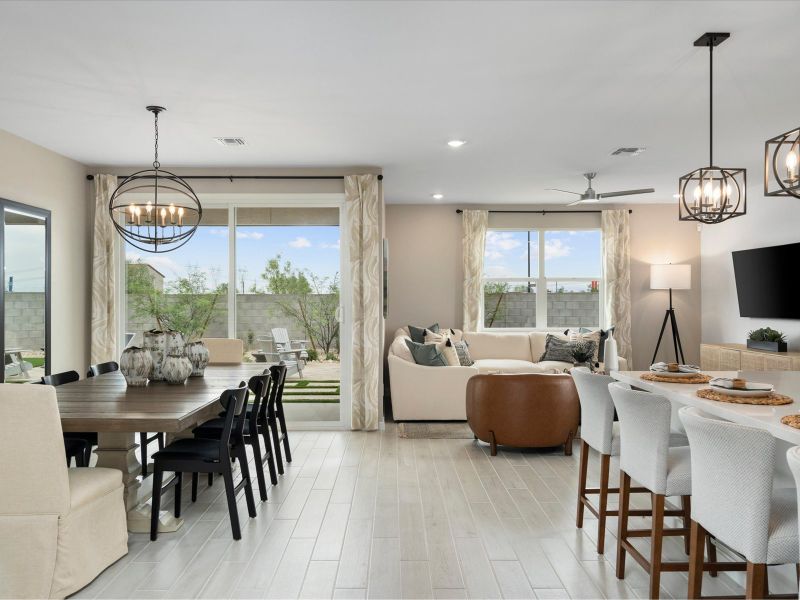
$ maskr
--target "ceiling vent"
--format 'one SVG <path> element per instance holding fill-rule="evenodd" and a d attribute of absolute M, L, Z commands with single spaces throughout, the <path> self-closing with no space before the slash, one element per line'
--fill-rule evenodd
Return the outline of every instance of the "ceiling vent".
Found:
<path fill-rule="evenodd" d="M 245 146 L 246 144 L 245 139 L 238 137 L 216 137 L 215 140 L 221 145 L 227 147 L 236 147 Z"/>
<path fill-rule="evenodd" d="M 644 147 L 621 147 L 612 151 L 611 154 L 613 156 L 631 156 L 629 157 L 637 156 L 644 152 L 647 149 Z"/>

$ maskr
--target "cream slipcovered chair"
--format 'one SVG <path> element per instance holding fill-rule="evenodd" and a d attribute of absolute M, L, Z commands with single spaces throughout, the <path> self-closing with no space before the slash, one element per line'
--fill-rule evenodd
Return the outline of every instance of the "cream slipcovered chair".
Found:
<path fill-rule="evenodd" d="M 127 528 L 121 472 L 115 469 L 93 468 L 68 469 L 65 464 L 62 432 L 54 387 L 39 385 L 0 384 L 0 428 L 3 448 L 0 455 L 0 598 L 62 598 L 75 592 L 89 583 L 108 566 L 127 553 Z"/>
<path fill-rule="evenodd" d="M 228 365 L 241 364 L 243 360 L 244 350 L 244 344 L 242 340 L 234 338 L 202 338 L 201 340 L 205 345 L 209 353 L 209 365 Z"/>
<path fill-rule="evenodd" d="M 620 425 L 620 486 L 616 574 L 619 579 L 624 578 L 626 554 L 630 554 L 650 575 L 649 598 L 659 598 L 661 571 L 688 571 L 688 562 L 663 562 L 662 557 L 663 536 L 684 536 L 687 553 L 689 548 L 689 527 L 690 497 L 692 490 L 690 451 L 688 446 L 671 446 L 671 404 L 666 398 L 657 394 L 633 390 L 623 383 L 612 383 L 608 387 L 618 414 Z M 628 525 L 630 496 L 632 479 L 652 493 L 652 524 L 650 530 L 629 530 Z M 631 543 L 632 538 L 647 536 L 649 532 L 651 552 L 649 560 Z M 664 525 L 664 516 L 683 516 L 684 527 L 666 529 Z M 667 496 L 681 496 L 682 510 L 665 510 L 665 501 Z M 711 564 L 716 564 L 716 556 L 711 555 Z"/>
<path fill-rule="evenodd" d="M 691 445 L 691 467 L 693 483 L 692 528 L 688 598 L 700 598 L 704 566 L 702 551 L 696 552 L 697 547 L 701 548 L 706 535 L 710 535 L 746 559 L 747 565 L 738 564 L 736 570 L 747 570 L 746 598 L 767 598 L 766 565 L 798 563 L 800 556 L 796 489 L 773 489 L 773 475 L 778 445 L 774 437 L 767 431 L 706 417 L 696 408 L 685 407 L 678 411 Z"/>

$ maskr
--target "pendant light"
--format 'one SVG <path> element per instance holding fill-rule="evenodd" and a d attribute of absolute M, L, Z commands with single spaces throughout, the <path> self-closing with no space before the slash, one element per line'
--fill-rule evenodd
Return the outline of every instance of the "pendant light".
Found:
<path fill-rule="evenodd" d="M 154 114 L 154 155 L 153 168 L 137 172 L 125 178 L 112 194 L 109 204 L 109 213 L 115 228 L 128 243 L 136 248 L 149 253 L 162 253 L 174 250 L 184 245 L 194 235 L 202 217 L 202 209 L 198 197 L 187 182 L 173 173 L 163 170 L 158 159 L 158 143 L 159 137 L 158 124 L 159 114 L 167 110 L 159 106 L 147 106 L 146 110 Z"/>
<path fill-rule="evenodd" d="M 713 49 L 730 37 L 730 33 L 706 33 L 694 42 L 695 47 L 708 47 L 710 64 L 709 79 L 709 166 L 697 169 L 679 178 L 679 219 L 683 221 L 697 221 L 708 224 L 719 223 L 746 214 L 746 168 L 725 168 L 714 165 L 713 156 Z"/>
<path fill-rule="evenodd" d="M 800 199 L 800 126 L 766 141 L 765 146 L 765 165 L 764 192 L 766 196 L 792 196 Z"/>

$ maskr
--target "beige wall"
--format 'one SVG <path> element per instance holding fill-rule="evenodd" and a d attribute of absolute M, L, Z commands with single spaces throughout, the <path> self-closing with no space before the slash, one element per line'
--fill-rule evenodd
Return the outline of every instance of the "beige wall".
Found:
<path fill-rule="evenodd" d="M 89 346 L 91 242 L 89 220 L 88 188 L 83 165 L 6 132 L 0 129 L 0 197 L 48 210 L 52 212 L 51 239 L 52 281 L 51 322 L 52 372 L 74 369 L 84 373 L 89 363 Z"/>
<path fill-rule="evenodd" d="M 423 325 L 438 322 L 444 326 L 460 327 L 462 322 L 461 217 L 455 213 L 456 205 L 386 205 L 386 234 L 389 241 L 389 313 L 386 323 L 387 345 L 396 329 L 409 323 Z M 644 368 L 649 364 L 668 301 L 666 292 L 649 290 L 649 264 L 666 262 L 689 262 L 693 268 L 693 289 L 688 292 L 675 292 L 674 300 L 687 361 L 699 361 L 700 325 L 700 236 L 695 224 L 678 222 L 673 205 L 635 205 L 631 218 L 631 263 L 632 325 L 635 368 Z M 559 215 L 547 215 L 548 221 L 555 223 Z M 667 358 L 665 345 L 659 358 Z"/>

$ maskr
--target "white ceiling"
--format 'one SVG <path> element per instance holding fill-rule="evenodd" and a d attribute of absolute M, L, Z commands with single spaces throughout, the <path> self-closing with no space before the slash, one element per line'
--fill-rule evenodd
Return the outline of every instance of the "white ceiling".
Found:
<path fill-rule="evenodd" d="M 427 203 L 433 191 L 445 194 L 445 203 L 563 203 L 571 197 L 543 191 L 549 186 L 583 191 L 582 171 L 598 170 L 597 191 L 653 186 L 658 192 L 635 201 L 671 201 L 678 176 L 707 163 L 708 50 L 691 47 L 693 40 L 705 31 L 730 31 L 733 36 L 716 51 L 716 160 L 721 166 L 748 167 L 751 195 L 761 190 L 763 140 L 800 124 L 800 78 L 798 74 L 800 3 L 794 2 L 226 2 L 0 2 L 0 127 L 86 164 L 137 166 L 151 160 L 152 120 L 142 107 L 155 102 L 169 108 L 162 120 L 161 156 L 163 167 L 326 167 L 370 165 L 383 167 L 385 195 L 390 202 Z M 609 157 L 612 148 L 631 145 L 648 147 L 639 158 Z M 248 146 L 226 150 L 213 141 L 214 136 L 243 136 Z M 451 137 L 470 141 L 458 151 L 445 146 Z"/>

